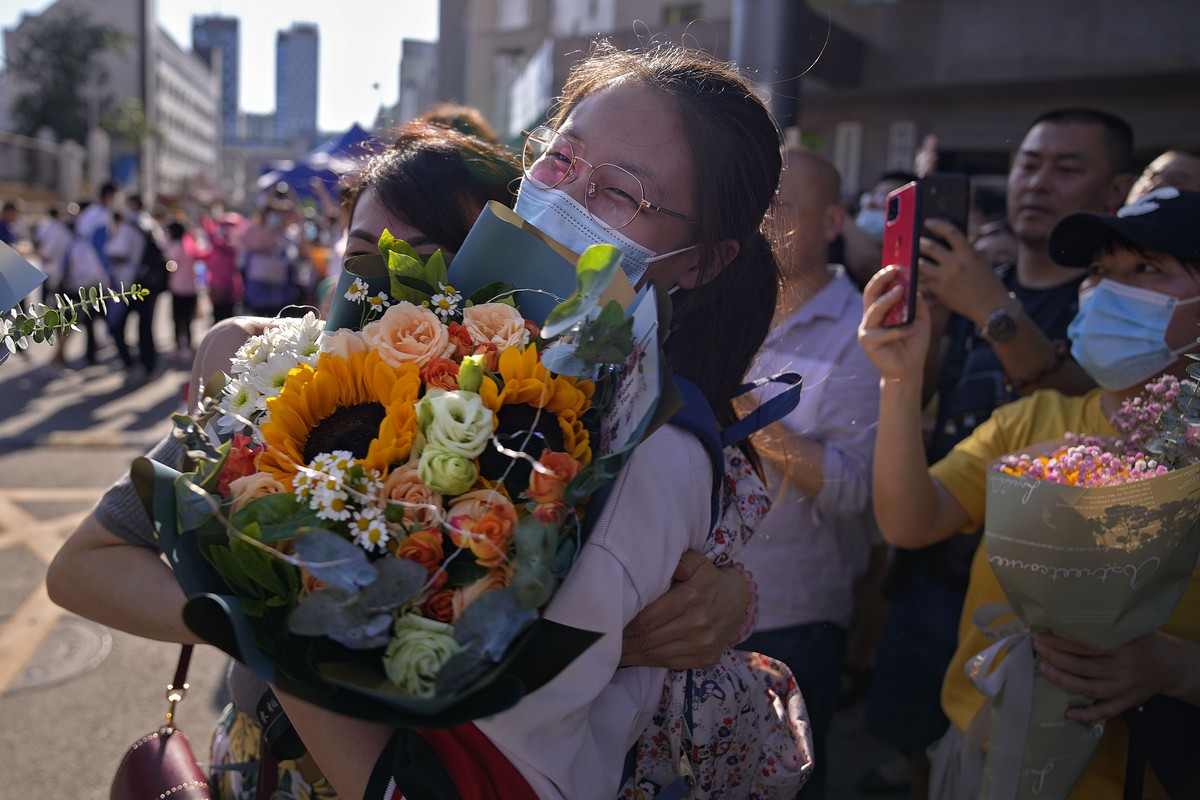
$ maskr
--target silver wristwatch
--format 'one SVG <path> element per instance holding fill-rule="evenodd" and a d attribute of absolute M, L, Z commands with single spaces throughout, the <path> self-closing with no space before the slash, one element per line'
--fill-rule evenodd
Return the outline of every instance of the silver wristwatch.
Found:
<path fill-rule="evenodd" d="M 1001 343 L 1010 340 L 1016 333 L 1018 319 L 1022 311 L 1022 304 L 1013 292 L 1009 292 L 1009 303 L 992 313 L 981 327 L 977 328 L 977 334 L 983 339 L 991 344 Z"/>

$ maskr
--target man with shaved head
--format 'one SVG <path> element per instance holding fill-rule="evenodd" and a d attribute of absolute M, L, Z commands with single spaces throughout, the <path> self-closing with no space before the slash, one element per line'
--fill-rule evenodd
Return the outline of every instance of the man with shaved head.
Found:
<path fill-rule="evenodd" d="M 739 648 L 768 654 L 790 666 L 809 708 L 817 771 L 801 793 L 805 797 L 821 797 L 825 781 L 826 741 L 839 691 L 840 667 L 853 612 L 855 580 L 866 570 L 871 545 L 870 476 L 878 402 L 878 373 L 857 344 L 856 333 L 861 297 L 841 266 L 826 264 L 826 251 L 845 221 L 846 211 L 839 203 L 840 179 L 832 164 L 809 150 L 789 150 L 772 220 L 783 278 L 783 288 L 771 331 L 751 371 L 752 380 L 784 370 L 801 373 L 805 382 L 798 407 L 785 418 L 756 436 L 753 443 L 762 457 L 773 504 L 746 549 L 744 562 L 759 587 L 759 621 L 755 633 Z"/>

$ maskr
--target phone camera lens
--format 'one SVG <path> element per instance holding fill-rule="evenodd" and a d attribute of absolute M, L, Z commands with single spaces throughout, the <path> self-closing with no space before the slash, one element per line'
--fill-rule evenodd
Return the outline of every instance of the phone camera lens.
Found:
<path fill-rule="evenodd" d="M 886 219 L 890 222 L 895 220 L 898 216 L 899 212 L 900 199 L 897 197 L 892 197 L 888 199 L 887 206 L 887 215 Z"/>

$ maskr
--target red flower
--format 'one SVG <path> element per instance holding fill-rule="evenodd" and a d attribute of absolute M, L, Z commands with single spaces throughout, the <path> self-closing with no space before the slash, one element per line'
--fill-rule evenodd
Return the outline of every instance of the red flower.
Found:
<path fill-rule="evenodd" d="M 457 377 L 460 365 L 451 359 L 443 358 L 437 358 L 427 364 L 421 372 L 422 381 L 430 388 L 438 388 L 447 391 L 455 391 L 459 389 Z"/>
<path fill-rule="evenodd" d="M 228 497 L 230 493 L 229 484 L 234 480 L 252 474 L 256 471 L 256 458 L 262 449 L 262 445 L 252 445 L 250 437 L 243 434 L 235 434 L 231 443 L 228 455 L 223 465 L 218 481 L 218 493 L 223 497 Z"/>
<path fill-rule="evenodd" d="M 472 354 L 474 347 L 471 337 L 465 326 L 457 322 L 451 322 L 447 325 L 449 336 L 449 340 L 456 347 L 452 357 L 460 360 L 464 357 Z"/>

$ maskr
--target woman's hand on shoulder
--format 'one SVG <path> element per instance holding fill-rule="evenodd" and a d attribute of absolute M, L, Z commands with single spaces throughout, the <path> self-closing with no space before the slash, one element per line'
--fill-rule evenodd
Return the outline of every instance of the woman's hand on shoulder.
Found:
<path fill-rule="evenodd" d="M 672 585 L 667 592 L 643 609 L 625 628 L 620 666 L 648 666 L 675 669 L 703 668 L 715 664 L 744 619 L 749 601 L 748 589 L 741 573 L 733 569 L 716 567 L 698 550 L 688 549 L 683 555 L 674 573 Z"/>

